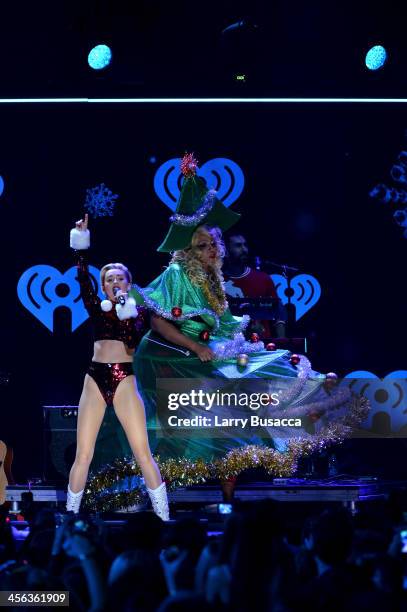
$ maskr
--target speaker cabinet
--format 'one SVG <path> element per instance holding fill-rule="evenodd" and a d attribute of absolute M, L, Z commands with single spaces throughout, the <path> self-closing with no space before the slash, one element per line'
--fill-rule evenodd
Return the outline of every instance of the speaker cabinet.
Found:
<path fill-rule="evenodd" d="M 75 459 L 76 447 L 76 431 L 78 411 L 78 406 L 43 406 L 44 439 L 43 472 L 44 481 L 52 483 L 67 483 L 70 469 Z M 132 454 L 125 435 L 112 407 L 108 407 L 97 439 L 95 451 L 90 470 L 94 472 L 115 459 L 124 457 Z"/>

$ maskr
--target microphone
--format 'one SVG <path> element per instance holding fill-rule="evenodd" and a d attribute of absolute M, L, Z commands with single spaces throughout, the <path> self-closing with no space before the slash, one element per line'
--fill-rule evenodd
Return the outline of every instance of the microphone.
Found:
<path fill-rule="evenodd" d="M 118 302 L 121 306 L 124 306 L 126 302 L 125 296 L 121 295 L 120 294 L 117 298 Z M 113 289 L 113 293 L 115 298 L 120 290 L 118 287 L 114 287 Z"/>
<path fill-rule="evenodd" d="M 262 262 L 265 266 L 269 266 L 280 269 L 284 271 L 299 272 L 300 270 L 299 268 L 291 266 L 284 264 L 282 264 L 268 260 L 262 260 Z"/>
<path fill-rule="evenodd" d="M 256 270 L 260 271 L 261 269 L 261 265 L 262 261 L 260 257 L 259 256 L 255 256 L 255 266 Z"/>

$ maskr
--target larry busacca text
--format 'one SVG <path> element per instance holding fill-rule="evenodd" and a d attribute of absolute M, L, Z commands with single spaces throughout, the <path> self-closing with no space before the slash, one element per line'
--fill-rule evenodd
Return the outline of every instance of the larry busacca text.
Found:
<path fill-rule="evenodd" d="M 168 416 L 168 424 L 170 427 L 191 428 L 226 428 L 243 428 L 250 427 L 254 428 L 259 427 L 278 427 L 302 427 L 302 422 L 301 418 L 276 418 L 262 417 L 255 415 L 250 415 L 250 417 L 221 417 L 217 415 L 205 416 L 198 415 L 190 418 L 183 417 L 181 418 L 174 415 Z"/>

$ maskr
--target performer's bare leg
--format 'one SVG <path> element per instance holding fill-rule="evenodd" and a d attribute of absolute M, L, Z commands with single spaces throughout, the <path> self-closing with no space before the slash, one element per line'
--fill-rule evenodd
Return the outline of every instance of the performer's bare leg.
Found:
<path fill-rule="evenodd" d="M 97 436 L 101 426 L 105 412 L 106 404 L 95 381 L 88 375 L 86 375 L 79 405 L 77 429 L 77 447 L 75 460 L 70 472 L 69 485 L 71 491 L 75 493 L 84 489 L 87 479 L 90 464 L 93 457 Z"/>
<path fill-rule="evenodd" d="M 116 414 L 126 434 L 130 446 L 137 462 L 142 472 L 146 485 L 150 489 L 156 489 L 162 482 L 158 467 L 152 456 L 148 440 L 144 405 L 138 391 L 136 381 L 134 376 L 128 376 L 120 382 L 115 393 L 113 403 Z"/>

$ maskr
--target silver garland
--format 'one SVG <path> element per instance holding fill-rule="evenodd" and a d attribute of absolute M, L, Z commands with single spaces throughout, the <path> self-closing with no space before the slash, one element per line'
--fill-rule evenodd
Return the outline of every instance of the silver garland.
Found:
<path fill-rule="evenodd" d="M 352 397 L 352 395 L 349 389 L 338 389 L 333 392 L 323 399 L 308 403 L 302 403 L 296 407 L 291 405 L 301 393 L 306 383 L 310 378 L 311 368 L 311 363 L 303 354 L 297 367 L 297 371 L 298 375 L 291 385 L 289 390 L 285 392 L 279 392 L 280 398 L 279 407 L 274 410 L 275 415 L 277 417 L 283 407 L 284 411 L 284 417 L 287 418 L 301 417 L 305 414 L 318 413 L 323 414 L 334 408 L 337 409 L 350 401 Z"/>
<path fill-rule="evenodd" d="M 213 317 L 215 321 L 214 331 L 218 330 L 219 326 L 219 316 L 213 311 L 207 308 L 197 309 L 188 314 L 182 314 L 179 316 L 174 316 L 171 311 L 166 310 L 148 296 L 147 292 L 136 284 L 131 285 L 143 298 L 147 307 L 155 312 L 157 315 L 174 322 L 181 321 L 185 321 L 201 315 L 207 315 Z"/>
<path fill-rule="evenodd" d="M 284 393 L 281 394 L 280 401 L 280 408 L 284 405 L 289 406 L 294 399 L 298 397 L 301 393 L 306 383 L 309 378 L 311 370 L 311 363 L 305 356 L 301 355 L 300 357 L 300 361 L 296 368 L 297 372 L 297 376 L 294 383 L 290 385 L 290 389 Z"/>
<path fill-rule="evenodd" d="M 176 225 L 179 225 L 187 227 L 191 227 L 197 225 L 203 221 L 208 214 L 213 208 L 216 192 L 214 189 L 209 190 L 204 199 L 202 204 L 193 215 L 189 215 L 175 214 L 170 217 L 170 221 Z"/>
<path fill-rule="evenodd" d="M 235 328 L 234 333 L 234 337 L 240 333 L 245 331 L 247 327 L 250 322 L 250 316 L 246 314 L 242 316 L 242 319 L 237 327 Z M 263 343 L 263 347 L 264 349 L 264 345 Z"/>
<path fill-rule="evenodd" d="M 260 341 L 254 343 L 246 341 L 244 335 L 240 332 L 234 335 L 233 339 L 214 345 L 213 351 L 215 355 L 215 360 L 221 360 L 230 359 L 236 357 L 240 354 L 245 354 L 263 351 L 264 349 L 264 343 Z"/>

